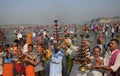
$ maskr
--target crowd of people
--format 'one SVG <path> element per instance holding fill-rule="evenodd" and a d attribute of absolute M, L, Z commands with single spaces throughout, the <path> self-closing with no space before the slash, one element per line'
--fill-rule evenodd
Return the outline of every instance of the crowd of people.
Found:
<path fill-rule="evenodd" d="M 0 75 L 3 76 L 120 76 L 120 69 L 119 71 L 120 63 L 120 49 L 119 51 L 120 43 L 119 45 L 120 37 L 120 24 L 118 23 L 108 23 L 104 24 L 92 24 L 91 26 L 87 24 L 79 26 L 80 25 L 71 25 L 61 26 L 62 32 L 62 37 L 58 44 L 53 36 L 51 31 L 49 31 L 53 28 L 50 26 L 49 27 L 37 26 L 31 27 L 33 26 L 25 27 L 18 27 L 20 26 L 14 27 L 0 28 Z M 89 48 L 90 59 L 90 63 L 86 65 L 87 67 L 87 71 L 82 74 L 78 74 L 72 70 L 74 70 L 74 63 L 74 58 L 76 57 L 76 53 L 80 51 L 79 49 L 81 37 L 80 36 L 81 32 L 83 34 L 87 34 L 87 36 L 85 40 L 85 49 L 88 50 Z M 11 37 L 7 36 L 9 34 L 13 35 Z M 94 45 L 90 45 L 93 41 Z M 94 40 L 91 41 L 90 38 Z M 12 33 L 9 32 L 13 31 L 12 32 Z M 78 70 L 79 72 L 78 68 L 76 68 Z M 105 41 L 107 40 L 108 42 Z"/>

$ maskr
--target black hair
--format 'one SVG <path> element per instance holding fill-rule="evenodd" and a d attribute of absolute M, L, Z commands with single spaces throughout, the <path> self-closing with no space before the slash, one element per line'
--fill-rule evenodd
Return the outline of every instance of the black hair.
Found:
<path fill-rule="evenodd" d="M 119 45 L 119 40 L 117 39 L 111 39 L 111 41 L 115 41 L 116 44 Z"/>
<path fill-rule="evenodd" d="M 17 47 L 20 43 L 21 42 L 17 39 L 12 42 L 16 43 L 16 45 Z"/>
<path fill-rule="evenodd" d="M 10 44 L 5 44 L 4 46 L 8 48 L 9 46 L 10 48 Z"/>
<path fill-rule="evenodd" d="M 99 46 L 95 46 L 93 49 L 93 52 L 97 47 L 100 51 L 101 53 L 101 48 Z"/>
<path fill-rule="evenodd" d="M 16 38 L 13 42 L 17 43 L 17 45 L 18 45 L 20 41 L 17 39 Z"/>
<path fill-rule="evenodd" d="M 29 44 L 28 47 L 31 46 L 33 49 L 33 44 Z"/>

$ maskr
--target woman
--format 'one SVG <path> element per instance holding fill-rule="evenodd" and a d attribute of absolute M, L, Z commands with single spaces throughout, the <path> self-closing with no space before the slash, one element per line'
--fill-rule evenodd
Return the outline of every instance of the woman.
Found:
<path fill-rule="evenodd" d="M 34 66 L 35 62 L 34 64 L 35 58 L 35 57 L 32 51 L 33 51 L 33 46 L 34 45 L 30 44 L 28 46 L 28 52 L 27 52 L 23 55 L 27 56 L 25 58 L 25 66 L 26 64 L 25 69 L 26 76 L 35 76 Z"/>
<path fill-rule="evenodd" d="M 9 50 L 4 50 L 5 53 L 3 55 L 3 60 L 4 64 L 3 69 L 3 76 L 13 76 L 13 68 L 14 70 L 13 63 L 14 57 L 12 52 Z"/>

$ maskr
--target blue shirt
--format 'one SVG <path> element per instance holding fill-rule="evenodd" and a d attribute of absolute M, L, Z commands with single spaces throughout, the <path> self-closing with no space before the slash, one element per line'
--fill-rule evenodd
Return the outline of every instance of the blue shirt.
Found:
<path fill-rule="evenodd" d="M 53 48 L 52 56 L 50 62 L 50 75 L 56 75 L 61 73 L 62 75 L 62 65 L 63 53 L 61 52 L 61 48 L 56 54 L 54 49 Z"/>
<path fill-rule="evenodd" d="M 6 53 L 4 53 L 3 56 L 4 63 L 11 63 L 14 59 L 14 57 L 12 53 L 9 54 L 11 55 L 10 58 L 7 59 L 6 57 Z"/>

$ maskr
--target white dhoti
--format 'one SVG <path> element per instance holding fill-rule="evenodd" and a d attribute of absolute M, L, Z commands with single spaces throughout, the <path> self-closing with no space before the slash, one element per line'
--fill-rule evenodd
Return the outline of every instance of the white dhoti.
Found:
<path fill-rule="evenodd" d="M 60 73 L 58 74 L 51 74 L 48 76 L 62 76 L 62 74 Z"/>
<path fill-rule="evenodd" d="M 73 64 L 72 70 L 71 71 L 70 76 L 87 76 L 87 72 L 89 71 L 83 72 L 79 71 L 78 69 L 80 65 L 76 64 Z"/>
<path fill-rule="evenodd" d="M 104 75 L 100 72 L 95 70 L 93 71 L 88 72 L 88 75 L 86 76 L 102 76 Z"/>

